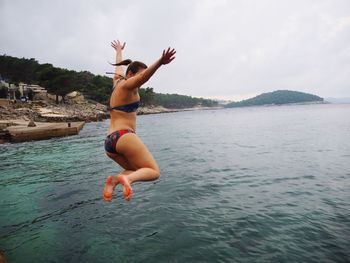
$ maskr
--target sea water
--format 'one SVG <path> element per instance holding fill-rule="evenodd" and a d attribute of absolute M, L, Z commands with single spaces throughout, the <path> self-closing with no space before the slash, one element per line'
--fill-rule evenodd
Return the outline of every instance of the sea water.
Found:
<path fill-rule="evenodd" d="M 139 116 L 137 132 L 153 154 L 161 169 L 161 176 L 158 181 L 134 184 L 134 195 L 131 202 L 123 201 L 121 189 L 117 188 L 113 201 L 109 203 L 103 202 L 102 193 L 106 176 L 118 173 L 121 169 L 104 154 L 104 141 L 109 121 L 90 123 L 76 136 L 41 141 L 0 145 L 0 249 L 5 252 L 8 262 L 240 262 L 350 262 L 350 105 L 301 105 L 245 108 L 185 112 Z"/>

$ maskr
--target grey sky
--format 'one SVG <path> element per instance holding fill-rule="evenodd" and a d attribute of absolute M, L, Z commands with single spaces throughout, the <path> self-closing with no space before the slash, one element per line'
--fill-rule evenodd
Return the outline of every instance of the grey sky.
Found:
<path fill-rule="evenodd" d="M 115 54 L 109 43 L 115 38 L 127 42 L 123 58 L 129 58 L 151 64 L 159 57 L 163 49 L 169 46 L 176 48 L 178 56 L 172 63 L 160 69 L 146 85 L 154 88 L 156 92 L 181 94 L 202 97 L 240 99 L 279 89 L 288 89 L 311 93 L 324 97 L 350 97 L 350 0 L 185 0 L 173 1 L 157 0 L 139 1 L 99 0 L 55 1 L 33 0 L 0 0 L 0 53 L 19 57 L 34 58 L 41 63 L 51 63 L 55 66 L 76 70 L 88 70 L 95 74 L 103 74 L 114 69 L 107 62 L 114 62 Z"/>

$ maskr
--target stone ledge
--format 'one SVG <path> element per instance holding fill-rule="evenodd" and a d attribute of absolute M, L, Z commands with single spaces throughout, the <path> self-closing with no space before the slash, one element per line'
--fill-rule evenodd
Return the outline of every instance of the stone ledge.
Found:
<path fill-rule="evenodd" d="M 0 124 L 4 125 L 5 122 L 11 125 L 2 131 L 9 134 L 7 141 L 3 138 L 2 142 L 19 142 L 41 140 L 48 139 L 58 137 L 62 137 L 72 135 L 77 135 L 84 126 L 85 122 L 52 123 L 40 122 L 36 122 L 36 127 L 28 127 L 28 121 L 20 120 L 12 120 L 12 121 L 0 121 Z"/>

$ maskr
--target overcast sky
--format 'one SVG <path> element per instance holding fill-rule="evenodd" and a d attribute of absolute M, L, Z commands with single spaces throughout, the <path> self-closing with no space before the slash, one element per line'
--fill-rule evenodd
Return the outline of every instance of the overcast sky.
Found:
<path fill-rule="evenodd" d="M 159 58 L 163 49 L 170 46 L 177 50 L 176 58 L 172 63 L 161 68 L 146 85 L 161 93 L 175 93 L 199 97 L 231 99 L 236 100 L 279 89 L 287 89 L 311 93 L 324 97 L 350 97 L 350 0 L 180 0 L 176 1 L 156 0 L 139 1 L 125 0 L 63 0 L 57 1 L 35 0 L 0 0 L 0 53 L 18 57 L 34 58 L 41 63 L 50 63 L 55 66 L 79 71 L 84 70 L 103 75 L 115 69 L 107 63 L 114 62 L 115 52 L 109 44 L 114 38 L 127 42 L 123 57 L 151 64 Z"/>

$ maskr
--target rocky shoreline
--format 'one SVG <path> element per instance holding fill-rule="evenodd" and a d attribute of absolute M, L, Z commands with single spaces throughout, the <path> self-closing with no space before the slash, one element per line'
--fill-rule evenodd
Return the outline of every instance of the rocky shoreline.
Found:
<path fill-rule="evenodd" d="M 35 100 L 28 101 L 24 96 L 21 100 L 13 99 L 0 99 L 0 143 L 25 141 L 46 139 L 51 138 L 78 134 L 86 122 L 93 122 L 102 121 L 110 118 L 110 113 L 106 105 L 87 99 L 79 92 L 74 91 L 66 95 L 64 100 L 51 94 L 45 93 L 36 95 Z M 170 109 L 159 106 L 148 106 L 146 107 L 140 107 L 137 112 L 137 115 L 143 115 L 165 113 L 171 113 L 180 111 L 199 110 L 210 109 L 201 107 L 186 109 Z"/>
<path fill-rule="evenodd" d="M 30 103 L 32 104 L 23 104 L 0 106 L 0 120 L 25 120 L 27 121 L 32 120 L 40 122 L 66 122 L 81 121 L 88 122 L 101 121 L 110 117 L 107 107 L 101 104 L 95 104 L 73 105 L 66 104 L 54 105 L 47 105 L 43 106 L 42 104 Z M 181 110 L 167 109 L 163 107 L 139 107 L 137 114 L 140 115 L 166 113 L 177 112 Z"/>
<path fill-rule="evenodd" d="M 87 122 L 103 120 L 109 117 L 109 115 L 106 111 L 104 105 L 99 104 L 83 104 L 71 105 L 67 104 L 51 105 L 47 105 L 40 103 L 32 102 L 34 103 L 22 103 L 3 106 L 0 106 L 0 120 L 11 120 L 15 119 L 26 120 L 32 120 L 40 122 L 58 122 L 79 121 L 83 121 Z"/>
<path fill-rule="evenodd" d="M 12 102 L 2 100 L 0 103 L 0 143 L 28 141 L 33 140 L 38 140 L 71 135 L 78 134 L 86 122 L 92 122 L 101 121 L 110 118 L 109 112 L 106 106 L 95 102 L 73 103 L 64 103 L 56 104 L 43 101 L 27 102 Z M 159 106 L 150 106 L 148 107 L 140 107 L 137 112 L 138 115 L 142 115 L 166 113 L 170 113 L 182 111 L 187 111 L 211 109 L 219 109 L 217 108 L 209 108 L 201 107 L 185 109 L 169 109 Z"/>
<path fill-rule="evenodd" d="M 47 105 L 41 102 L 33 102 L 31 103 L 17 103 L 0 106 L 0 144 L 11 142 L 20 142 L 47 139 L 78 134 L 86 122 L 100 121 L 109 118 L 109 113 L 104 105 L 96 103 L 72 104 Z M 158 107 L 151 108 L 141 108 L 140 115 L 164 112 L 166 111 Z"/>
<path fill-rule="evenodd" d="M 109 112 L 106 106 L 102 104 L 88 102 L 90 103 L 74 104 L 67 103 L 53 104 L 49 104 L 38 101 L 40 102 L 22 103 L 17 103 L 0 106 L 0 120 L 23 120 L 27 121 L 31 120 L 39 122 L 70 122 L 79 121 L 90 122 L 101 121 L 110 117 Z M 170 109 L 159 106 L 150 106 L 148 107 L 140 107 L 137 112 L 138 115 L 143 115 L 165 113 L 170 113 L 182 111 L 200 110 L 207 109 L 217 109 L 215 108 L 202 108 L 204 107 L 185 109 Z"/>

